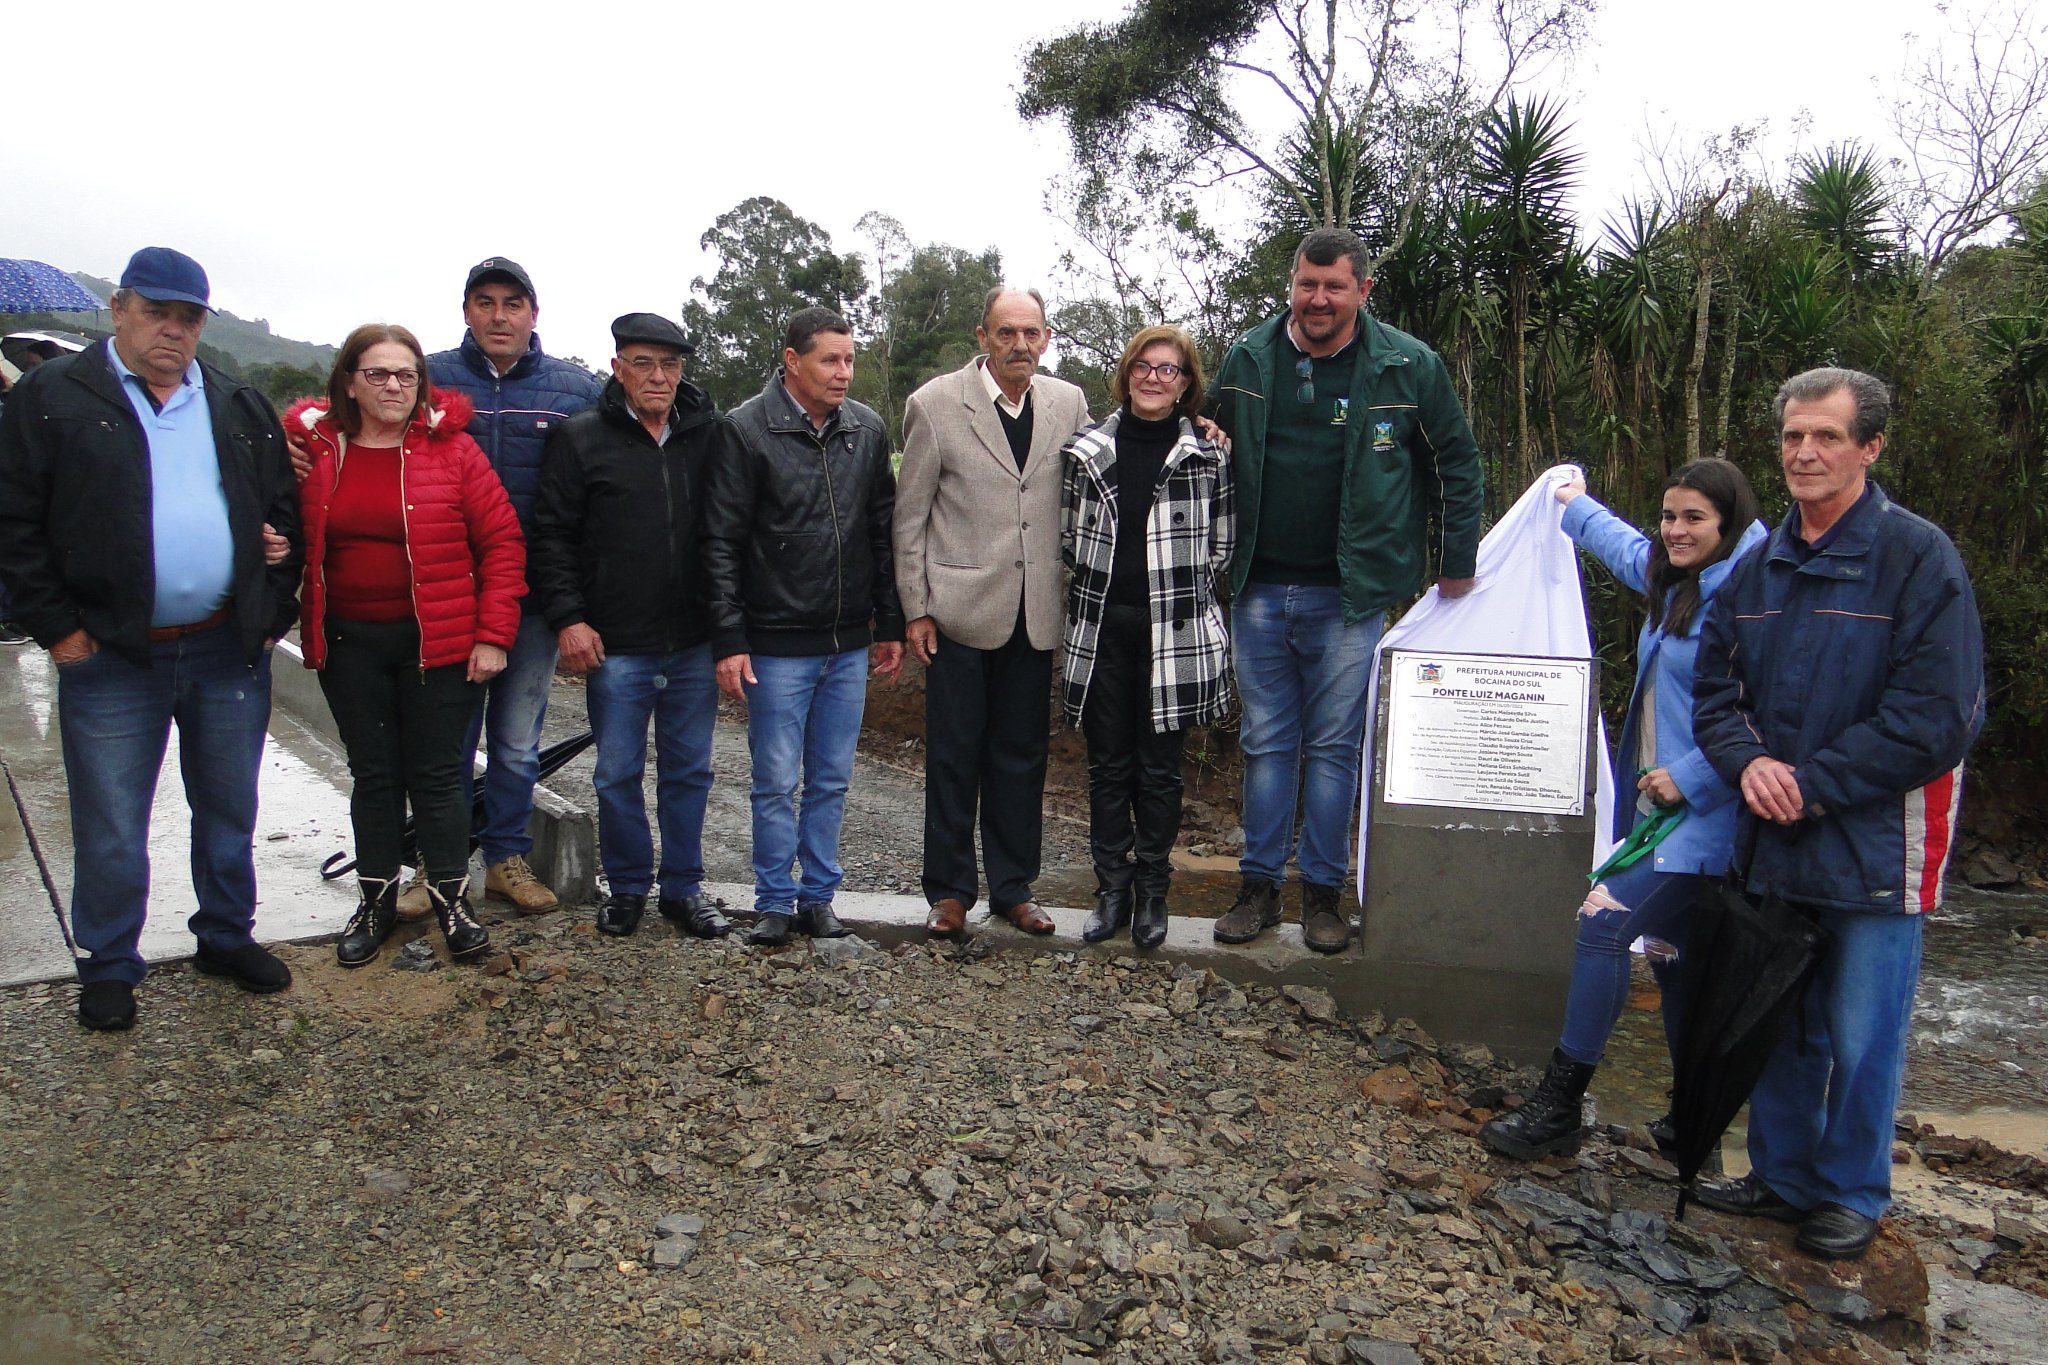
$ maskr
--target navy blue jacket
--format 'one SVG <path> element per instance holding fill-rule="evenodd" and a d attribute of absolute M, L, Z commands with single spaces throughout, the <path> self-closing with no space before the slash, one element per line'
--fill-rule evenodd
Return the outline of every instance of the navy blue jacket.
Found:
<path fill-rule="evenodd" d="M 503 483 L 528 541 L 532 540 L 534 507 L 539 488 L 544 449 L 550 433 L 570 416 L 594 405 L 603 389 L 603 381 L 580 367 L 544 354 L 537 334 L 530 339 L 527 352 L 501 380 L 471 333 L 466 331 L 460 347 L 428 356 L 428 371 L 433 386 L 461 392 L 475 408 L 467 431 L 485 453 Z M 529 593 L 528 610 L 534 609 L 536 599 Z"/>
<path fill-rule="evenodd" d="M 1938 907 L 1954 839 L 1964 756 L 1982 724 L 1985 697 L 1981 626 L 1969 579 L 1955 547 L 1938 527 L 1894 504 L 1873 483 L 1820 552 L 1808 558 L 1787 523 L 1738 564 L 1713 601 L 1697 662 L 1694 737 L 1717 771 L 1733 787 L 1750 761 L 1764 754 L 1793 765 L 1807 817 L 1788 829 L 1759 821 L 1745 809 L 1738 847 L 1753 833 L 1755 845 L 1749 889 L 1836 910 L 1915 914 Z"/>

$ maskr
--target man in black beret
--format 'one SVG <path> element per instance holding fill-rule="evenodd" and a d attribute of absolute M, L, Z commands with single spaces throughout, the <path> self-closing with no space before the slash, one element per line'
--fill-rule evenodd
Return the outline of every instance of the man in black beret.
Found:
<path fill-rule="evenodd" d="M 600 931 L 617 937 L 633 934 L 656 887 L 660 913 L 697 938 L 723 937 L 731 924 L 703 894 L 702 826 L 712 778 L 711 755 L 717 691 L 700 568 L 699 508 L 704 447 L 718 413 L 705 393 L 683 376 L 685 357 L 695 349 L 676 322 L 652 313 L 631 313 L 615 320 L 612 376 L 595 406 L 564 420 L 546 441 L 529 552 L 529 576 L 546 622 L 557 634 L 562 668 L 587 676 L 588 713 L 595 735 L 600 858 L 610 891 L 597 917 Z M 654 732 L 661 853 L 658 875 L 642 786 L 650 721 Z"/>

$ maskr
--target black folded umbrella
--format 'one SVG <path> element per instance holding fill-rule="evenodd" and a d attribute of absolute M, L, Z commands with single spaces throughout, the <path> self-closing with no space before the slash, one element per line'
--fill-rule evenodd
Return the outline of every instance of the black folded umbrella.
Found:
<path fill-rule="evenodd" d="M 1745 874 L 1707 881 L 1689 911 L 1676 988 L 1677 1018 L 1672 1119 L 1675 1136 L 1671 1151 L 1681 1178 L 1676 1216 L 1682 1221 L 1693 1181 L 1750 1094 L 1787 1025 L 1794 1018 L 1819 961 L 1827 933 L 1809 911 L 1775 896 L 1754 897 L 1744 889 Z"/>
<path fill-rule="evenodd" d="M 572 759 L 595 743 L 594 731 L 586 730 L 580 734 L 543 748 L 539 754 L 539 780 L 543 781 L 557 772 Z M 473 783 L 472 819 L 469 846 L 472 853 L 477 849 L 484 818 L 484 793 L 482 783 Z M 337 880 L 355 870 L 356 862 L 341 851 L 324 860 L 321 869 L 322 879 Z M 409 815 L 404 827 L 400 861 L 408 865 L 416 865 L 419 857 L 416 828 L 413 819 Z"/>

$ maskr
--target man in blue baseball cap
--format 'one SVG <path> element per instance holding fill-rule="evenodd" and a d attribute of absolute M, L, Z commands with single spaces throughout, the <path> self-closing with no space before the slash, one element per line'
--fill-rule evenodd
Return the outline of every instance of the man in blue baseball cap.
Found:
<path fill-rule="evenodd" d="M 300 565 L 297 492 L 278 417 L 260 391 L 196 358 L 200 335 L 211 310 L 208 279 L 196 260 L 169 248 L 150 247 L 133 255 L 110 302 L 115 331 L 109 340 L 32 370 L 0 416 L 0 572 L 20 623 L 57 665 L 58 706 L 75 851 L 70 929 L 79 951 L 79 1018 L 88 1029 L 125 1029 L 135 1018 L 134 988 L 146 971 L 137 948 L 147 909 L 149 816 L 170 730 L 176 724 L 191 827 L 198 969 L 260 994 L 289 986 L 288 969 L 253 940 L 255 881 L 252 851 L 259 770 L 270 706 L 270 646 L 294 623 Z M 265 553 L 266 522 L 290 547 L 274 564 Z"/>

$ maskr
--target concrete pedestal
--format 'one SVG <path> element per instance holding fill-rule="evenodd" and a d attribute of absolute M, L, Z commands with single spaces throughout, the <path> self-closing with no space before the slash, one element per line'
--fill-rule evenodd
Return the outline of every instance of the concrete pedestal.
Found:
<path fill-rule="evenodd" d="M 1481 1042 L 1520 1061 L 1547 1057 L 1561 1026 L 1575 938 L 1575 909 L 1585 897 L 1594 844 L 1598 746 L 1588 740 L 1582 815 L 1558 815 L 1388 803 L 1385 799 L 1390 657 L 1383 659 L 1369 795 L 1369 839 L 1361 948 L 1374 994 L 1389 1012 L 1411 1016 L 1441 1039 Z M 1589 738 L 1597 721 L 1597 673 L 1588 691 L 1586 718 Z"/>

